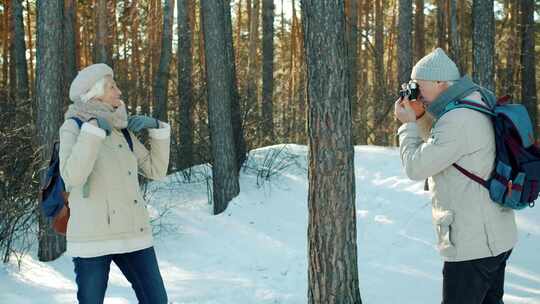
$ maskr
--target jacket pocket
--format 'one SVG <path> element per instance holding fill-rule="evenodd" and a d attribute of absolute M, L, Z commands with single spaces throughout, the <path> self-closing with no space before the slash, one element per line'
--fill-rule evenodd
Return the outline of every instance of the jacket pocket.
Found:
<path fill-rule="evenodd" d="M 442 256 L 449 257 L 455 257 L 457 254 L 457 250 L 452 242 L 451 235 L 451 226 L 454 221 L 454 215 L 453 211 L 449 210 L 433 210 L 433 219 L 435 227 L 437 234 L 437 248 Z"/>

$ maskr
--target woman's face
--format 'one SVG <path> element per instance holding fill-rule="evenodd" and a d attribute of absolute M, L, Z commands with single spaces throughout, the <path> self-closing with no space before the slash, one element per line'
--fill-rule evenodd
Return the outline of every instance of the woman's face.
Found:
<path fill-rule="evenodd" d="M 115 108 L 123 104 L 123 103 L 120 98 L 120 97 L 122 93 L 117 86 L 112 76 L 105 76 L 104 92 L 103 96 L 97 98 L 100 100 L 105 103 L 109 104 Z"/>

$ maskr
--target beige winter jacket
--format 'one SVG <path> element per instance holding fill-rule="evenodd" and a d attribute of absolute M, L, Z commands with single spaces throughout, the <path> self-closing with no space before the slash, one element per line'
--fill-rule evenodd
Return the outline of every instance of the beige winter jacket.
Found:
<path fill-rule="evenodd" d="M 80 130 L 75 121 L 69 119 L 60 127 L 60 172 L 70 194 L 69 199 L 71 212 L 67 230 L 67 240 L 76 242 L 131 239 L 151 237 L 151 231 L 147 209 L 139 189 L 138 172 L 151 179 L 160 179 L 166 176 L 168 166 L 170 149 L 170 125 L 162 123 L 163 128 L 149 130 L 151 148 L 149 152 L 135 135 L 131 134 L 134 152 L 131 151 L 122 133 L 115 128 L 108 137 L 101 129 L 85 122 Z"/>
<path fill-rule="evenodd" d="M 495 256 L 514 247 L 517 240 L 517 230 L 513 210 L 502 207 L 491 200 L 487 190 L 464 175 L 451 165 L 455 163 L 486 180 L 494 168 L 495 150 L 494 131 L 489 117 L 474 110 L 461 108 L 453 110 L 443 115 L 434 126 L 426 143 L 421 138 L 420 123 L 406 123 L 399 128 L 400 151 L 402 163 L 409 178 L 413 180 L 423 180 L 429 177 L 429 185 L 432 192 L 432 217 L 438 240 L 438 250 L 445 261 L 460 261 Z M 475 92 L 466 98 L 483 104 L 480 95 Z"/>

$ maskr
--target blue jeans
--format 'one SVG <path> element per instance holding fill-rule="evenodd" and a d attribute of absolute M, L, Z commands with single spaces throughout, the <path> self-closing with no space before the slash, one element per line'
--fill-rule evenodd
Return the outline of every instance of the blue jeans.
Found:
<path fill-rule="evenodd" d="M 98 257 L 86 258 L 77 257 L 73 259 L 76 278 L 76 282 L 78 287 L 77 296 L 79 303 L 84 304 L 99 304 L 103 303 L 107 286 L 111 260 L 116 264 L 130 283 L 135 292 L 139 303 L 144 304 L 148 303 L 155 304 L 167 303 L 167 296 L 157 262 L 153 246 L 149 248 L 129 253 L 107 255 Z"/>

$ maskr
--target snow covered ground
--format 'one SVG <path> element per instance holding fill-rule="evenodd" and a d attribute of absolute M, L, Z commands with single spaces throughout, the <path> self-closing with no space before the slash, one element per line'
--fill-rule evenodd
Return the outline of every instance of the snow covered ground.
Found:
<path fill-rule="evenodd" d="M 241 192 L 222 215 L 212 216 L 207 199 L 207 186 L 201 173 L 210 171 L 207 166 L 193 167 L 195 182 L 185 184 L 180 174 L 170 176 L 166 182 L 154 183 L 149 191 L 153 214 L 162 213 L 155 244 L 161 270 L 171 303 L 203 304 L 307 303 L 307 184 L 307 147 L 295 145 L 278 145 L 253 151 L 247 169 L 241 173 Z M 366 146 L 355 147 L 355 165 L 360 289 L 363 301 L 368 304 L 395 304 L 440 303 L 442 262 L 434 247 L 435 237 L 432 226 L 429 195 L 423 191 L 423 184 L 408 180 L 401 169 L 397 149 Z M 34 253 L 23 259 L 20 271 L 15 263 L 0 266 L 0 303 L 76 303 L 76 288 L 71 258 L 64 256 L 53 262 L 40 263 Z M 517 213 L 520 242 L 508 262 L 505 303 L 540 303 L 540 206 Z M 128 283 L 114 265 L 111 272 L 105 303 L 136 303 L 136 299 Z M 271 162 L 268 153 L 277 154 L 277 162 Z M 262 177 L 266 172 L 272 176 L 268 181 Z"/>

